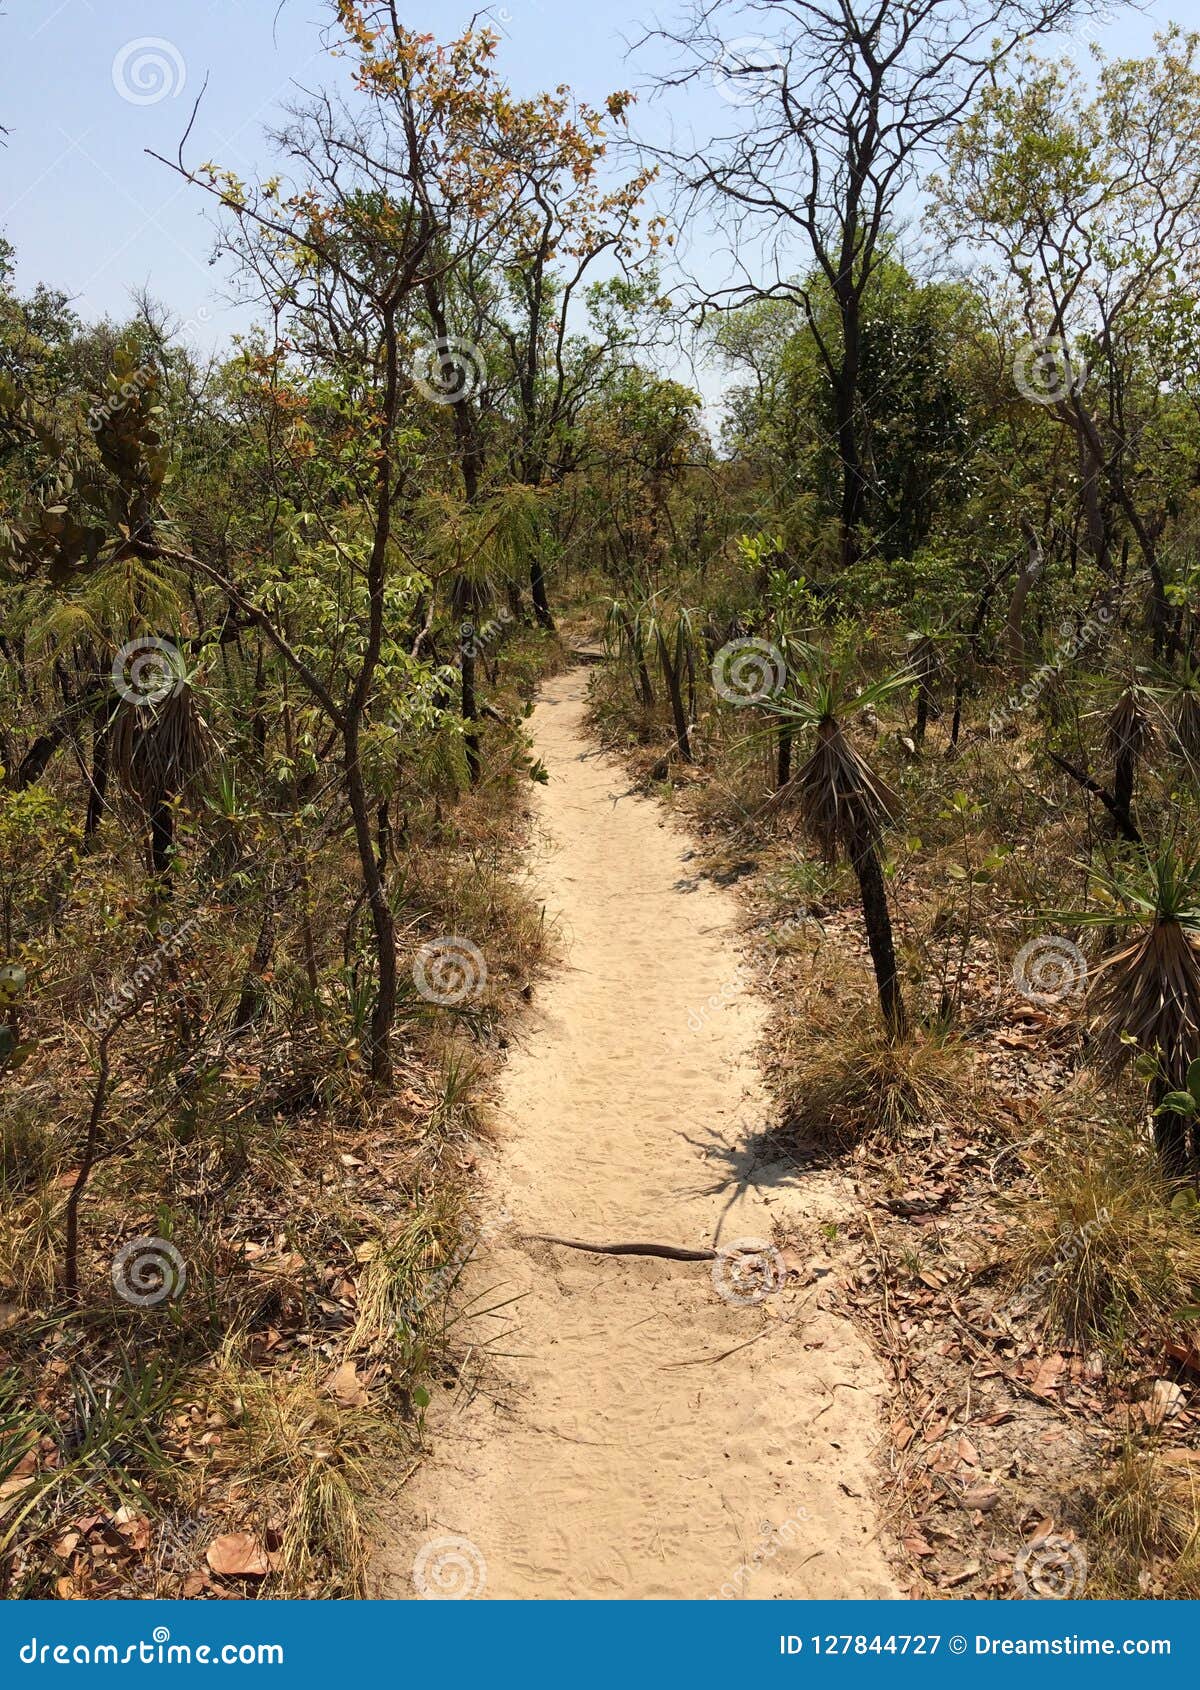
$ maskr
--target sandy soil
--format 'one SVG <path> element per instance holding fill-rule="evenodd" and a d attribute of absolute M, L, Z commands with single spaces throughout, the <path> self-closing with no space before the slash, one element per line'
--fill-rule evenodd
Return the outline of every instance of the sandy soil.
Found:
<path fill-rule="evenodd" d="M 551 774 L 538 796 L 540 847 L 530 871 L 562 938 L 565 962 L 545 984 L 505 1074 L 499 1149 L 488 1157 L 481 1217 L 486 1242 L 467 1274 L 467 1295 L 481 1312 L 514 1297 L 507 1308 L 466 1322 L 473 1349 L 457 1390 L 439 1394 L 430 1412 L 431 1457 L 406 1489 L 382 1563 L 381 1594 L 505 1598 L 894 1597 L 870 1495 L 882 1383 L 872 1356 L 849 1322 L 822 1310 L 819 1222 L 845 1211 L 846 1194 L 831 1177 L 764 1160 L 757 1146 L 768 1112 L 754 1058 L 763 1018 L 739 966 L 733 898 L 694 876 L 687 841 L 590 740 L 583 724 L 586 672 L 577 669 L 548 683 L 531 722 L 536 749 Z M 588 1255 L 522 1237 L 539 1231 L 600 1242 L 647 1240 L 698 1249 L 772 1239 L 778 1226 L 805 1246 L 760 1256 L 763 1274 L 739 1273 L 736 1258 L 697 1262 Z"/>

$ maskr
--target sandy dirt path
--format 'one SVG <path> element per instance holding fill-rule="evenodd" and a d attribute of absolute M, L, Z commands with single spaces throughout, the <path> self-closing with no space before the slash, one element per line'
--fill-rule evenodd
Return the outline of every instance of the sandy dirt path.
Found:
<path fill-rule="evenodd" d="M 517 1297 L 506 1310 L 467 1321 L 472 1353 L 456 1391 L 440 1393 L 430 1412 L 431 1457 L 407 1488 L 382 1563 L 381 1594 L 401 1598 L 421 1594 L 524 1598 L 883 1597 L 896 1595 L 878 1542 L 870 1479 L 883 1387 L 871 1354 L 849 1323 L 820 1309 L 819 1222 L 845 1211 L 846 1195 L 829 1177 L 763 1161 L 754 1146 L 768 1113 L 753 1055 L 762 1030 L 761 1008 L 739 976 L 734 899 L 695 876 L 687 841 L 653 802 L 632 793 L 621 765 L 597 751 L 584 726 L 586 671 L 574 670 L 547 683 L 530 727 L 551 781 L 539 790 L 534 883 L 561 935 L 564 962 L 544 984 L 505 1073 L 497 1148 L 488 1153 L 480 1220 L 487 1241 L 465 1276 L 480 1309 Z M 697 1249 L 772 1237 L 776 1221 L 807 1240 L 783 1258 L 784 1288 L 750 1302 L 761 1286 L 713 1263 L 588 1255 L 522 1237 L 538 1231 L 602 1242 L 644 1239 Z"/>

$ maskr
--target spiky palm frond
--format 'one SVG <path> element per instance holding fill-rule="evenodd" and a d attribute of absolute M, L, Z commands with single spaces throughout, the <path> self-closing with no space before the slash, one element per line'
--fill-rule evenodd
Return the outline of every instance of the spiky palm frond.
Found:
<path fill-rule="evenodd" d="M 1189 762 L 1200 758 L 1200 669 L 1185 657 L 1178 672 L 1162 664 L 1151 665 L 1149 672 L 1151 679 L 1147 690 L 1157 703 L 1177 744 Z"/>
<path fill-rule="evenodd" d="M 861 689 L 848 685 L 840 670 L 824 665 L 797 677 L 801 684 L 795 693 L 762 702 L 778 719 L 815 732 L 815 745 L 797 775 L 776 792 L 771 804 L 781 806 L 796 800 L 802 824 L 831 864 L 844 852 L 854 867 L 883 1018 L 891 1039 L 901 1041 L 907 1036 L 908 1024 L 896 958 L 885 875 L 879 849 L 880 835 L 899 807 L 896 798 L 852 744 L 843 725 L 843 712 L 873 705 L 912 683 L 910 671 L 882 678 Z"/>
<path fill-rule="evenodd" d="M 896 796 L 851 743 L 844 724 L 854 711 L 872 708 L 912 684 L 914 677 L 908 668 L 858 688 L 840 670 L 829 666 L 818 653 L 814 662 L 792 672 L 796 689 L 781 696 L 762 700 L 762 707 L 798 732 L 815 732 L 814 748 L 796 775 L 774 795 L 770 805 L 781 809 L 797 804 L 802 824 L 830 863 L 844 851 L 852 855 L 865 843 L 874 841 L 899 810 Z"/>
<path fill-rule="evenodd" d="M 1105 719 L 1105 742 L 1108 753 L 1116 761 L 1123 759 L 1139 760 L 1152 745 L 1156 737 L 1153 720 L 1147 707 L 1148 695 L 1144 687 L 1137 683 L 1131 683 L 1121 693 Z"/>
<path fill-rule="evenodd" d="M 189 685 L 181 683 L 162 701 L 150 704 L 124 699 L 114 718 L 111 742 L 112 766 L 123 788 L 147 814 L 157 806 L 192 789 L 209 758 L 212 738 Z"/>
<path fill-rule="evenodd" d="M 874 842 L 898 811 L 898 800 L 851 743 L 837 718 L 824 718 L 817 727 L 814 749 L 791 782 L 801 822 L 831 865 L 844 853 L 854 858 L 865 844 Z"/>
<path fill-rule="evenodd" d="M 1153 1058 L 1171 1086 L 1184 1086 L 1188 1065 L 1200 1052 L 1200 860 L 1185 860 L 1168 851 L 1148 860 L 1140 874 L 1130 871 L 1098 877 L 1117 907 L 1091 920 L 1141 929 L 1131 941 L 1123 942 L 1102 961 L 1094 975 L 1087 1002 L 1100 1060 L 1111 1073 L 1123 1069 L 1138 1053 Z"/>
<path fill-rule="evenodd" d="M 798 729 L 814 728 L 829 719 L 848 720 L 855 712 L 877 707 L 895 694 L 912 686 L 918 678 L 910 665 L 860 686 L 844 671 L 830 666 L 822 653 L 807 645 L 803 650 L 809 660 L 790 671 L 788 692 L 763 701 L 763 707 L 776 715 L 789 718 Z"/>

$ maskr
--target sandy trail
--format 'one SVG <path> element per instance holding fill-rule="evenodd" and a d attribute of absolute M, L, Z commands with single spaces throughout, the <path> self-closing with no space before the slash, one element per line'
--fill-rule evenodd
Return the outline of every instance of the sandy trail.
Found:
<path fill-rule="evenodd" d="M 768 1113 L 753 1055 L 762 1031 L 760 1007 L 739 981 L 734 901 L 691 871 L 687 841 L 590 740 L 583 723 L 586 673 L 577 669 L 548 683 L 531 722 L 535 746 L 551 775 L 538 795 L 539 851 L 530 871 L 564 940 L 565 962 L 546 983 L 504 1076 L 500 1146 L 488 1159 L 480 1220 L 489 1241 L 469 1269 L 467 1292 L 485 1309 L 513 1296 L 518 1302 L 469 1323 L 473 1352 L 459 1386 L 430 1409 L 432 1456 L 407 1488 L 383 1561 L 382 1594 L 412 1597 L 414 1561 L 431 1540 L 465 1537 L 475 1549 L 427 1548 L 420 1563 L 425 1590 L 509 1598 L 885 1597 L 897 1595 L 878 1544 L 870 1477 L 882 1385 L 872 1356 L 848 1322 L 820 1310 L 809 1258 L 820 1254 L 816 1223 L 845 1211 L 846 1196 L 831 1177 L 755 1160 L 754 1142 Z M 521 1238 L 537 1231 L 604 1242 L 646 1239 L 697 1249 L 771 1235 L 777 1220 L 807 1239 L 782 1290 L 755 1303 L 720 1294 L 711 1263 L 587 1255 Z"/>

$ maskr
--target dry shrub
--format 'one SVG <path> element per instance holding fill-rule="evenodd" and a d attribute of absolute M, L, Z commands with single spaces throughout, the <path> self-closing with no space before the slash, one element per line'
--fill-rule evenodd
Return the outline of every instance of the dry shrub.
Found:
<path fill-rule="evenodd" d="M 329 1363 L 313 1360 L 286 1374 L 281 1369 L 267 1374 L 241 1362 L 232 1348 L 219 1358 L 209 1409 L 228 1423 L 223 1456 L 239 1489 L 254 1501 L 245 1525 L 270 1544 L 278 1543 L 275 1566 L 263 1594 L 275 1597 L 361 1598 L 367 1596 L 373 1510 L 381 1496 L 385 1471 L 396 1468 L 405 1453 L 395 1421 L 367 1408 L 342 1408 L 331 1397 L 324 1379 Z"/>
<path fill-rule="evenodd" d="M 1117 1354 L 1138 1336 L 1160 1335 L 1177 1322 L 1177 1311 L 1194 1300 L 1200 1280 L 1200 1229 L 1196 1209 L 1164 1182 L 1150 1143 L 1127 1119 L 1087 1116 L 1083 1098 L 1077 1106 L 1064 1106 L 1048 1133 L 1022 1152 L 1032 1175 L 1032 1188 L 1011 1201 L 1015 1222 L 1007 1273 L 1022 1303 L 1037 1311 L 1048 1333 L 1080 1346 L 1100 1345 Z"/>
<path fill-rule="evenodd" d="M 1080 1512 L 1089 1555 L 1089 1595 L 1097 1598 L 1130 1599 L 1149 1596 L 1193 1600 L 1200 1596 L 1200 1497 L 1190 1463 L 1166 1460 L 1158 1451 L 1128 1438 L 1116 1458 L 1084 1496 Z"/>
<path fill-rule="evenodd" d="M 808 1140 L 846 1144 L 866 1140 L 925 1136 L 951 1114 L 968 1106 L 970 1093 L 970 1053 L 957 1038 L 920 1029 L 898 1042 L 888 1039 L 876 1012 L 863 1010 L 820 1039 L 807 1039 L 793 1052 L 787 1075 L 786 1130 Z"/>

